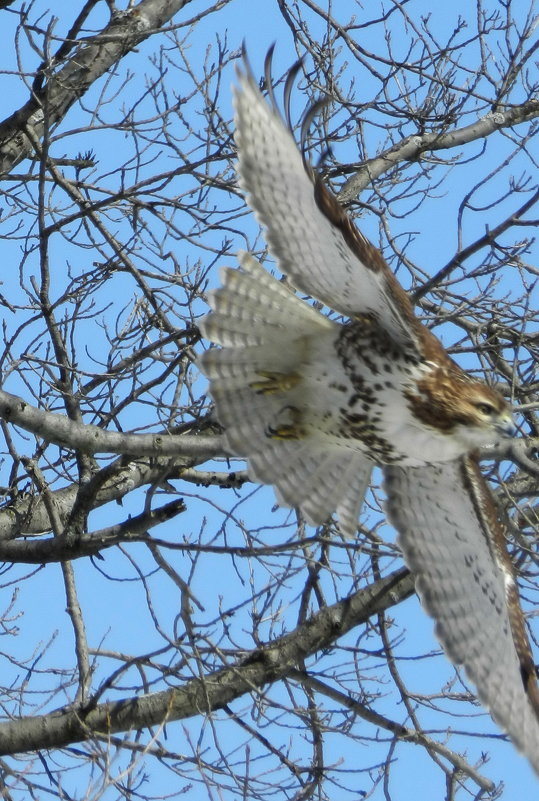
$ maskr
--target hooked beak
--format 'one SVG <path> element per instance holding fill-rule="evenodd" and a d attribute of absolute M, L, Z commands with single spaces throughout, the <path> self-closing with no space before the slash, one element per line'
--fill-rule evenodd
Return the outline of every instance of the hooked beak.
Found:
<path fill-rule="evenodd" d="M 508 413 L 503 415 L 496 424 L 496 430 L 503 436 L 509 438 L 515 437 L 518 431 L 518 429 L 511 415 Z"/>

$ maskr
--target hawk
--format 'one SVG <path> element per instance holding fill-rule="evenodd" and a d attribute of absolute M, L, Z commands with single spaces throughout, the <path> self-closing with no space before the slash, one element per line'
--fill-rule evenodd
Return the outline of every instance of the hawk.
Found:
<path fill-rule="evenodd" d="M 436 633 L 451 661 L 464 667 L 484 705 L 539 774 L 539 696 L 533 659 L 512 566 L 505 545 L 505 530 L 477 461 L 477 448 L 496 445 L 516 433 L 509 408 L 500 394 L 461 370 L 434 335 L 416 319 L 411 303 L 378 250 L 362 235 L 296 145 L 271 93 L 266 102 L 247 65 L 234 92 L 239 181 L 247 200 L 265 230 L 269 250 L 292 286 L 348 319 L 341 323 L 327 317 L 263 269 L 248 253 L 239 253 L 240 269 L 224 268 L 221 287 L 208 295 L 212 312 L 201 321 L 202 334 L 221 348 L 209 348 L 201 358 L 229 453 L 246 458 L 251 479 L 274 486 L 280 504 L 298 508 L 310 525 L 324 524 L 335 511 L 342 531 L 353 533 L 374 465 L 383 468 L 389 520 L 396 526 L 402 553 L 416 579 L 416 587 L 426 611 L 436 620 Z M 285 88 L 286 107 L 297 68 L 290 71 Z M 271 53 L 265 65 L 269 78 Z"/>

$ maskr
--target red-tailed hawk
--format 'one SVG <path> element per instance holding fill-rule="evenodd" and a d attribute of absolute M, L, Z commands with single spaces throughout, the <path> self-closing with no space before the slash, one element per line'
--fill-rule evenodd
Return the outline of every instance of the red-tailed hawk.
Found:
<path fill-rule="evenodd" d="M 335 510 L 342 530 L 353 533 L 373 465 L 383 467 L 389 516 L 399 533 L 399 542 L 425 608 L 436 619 L 436 632 L 449 658 L 465 668 L 485 706 L 539 773 L 539 697 L 536 674 L 502 526 L 489 490 L 473 454 L 478 447 L 495 445 L 515 432 L 510 412 L 502 396 L 460 369 L 432 333 L 419 322 L 406 295 L 377 249 L 364 238 L 300 153 L 272 98 L 268 105 L 247 68 L 235 92 L 236 132 L 241 186 L 265 231 L 270 251 L 293 286 L 350 319 L 343 324 L 331 321 L 266 272 L 248 253 L 239 254 L 240 269 L 223 269 L 222 287 L 209 295 L 212 311 L 201 323 L 202 334 L 222 347 L 209 349 L 201 358 L 230 454 L 245 457 L 253 480 L 274 485 L 280 503 L 300 509 L 309 524 L 323 524 Z M 289 97 L 292 72 L 284 92 Z"/>

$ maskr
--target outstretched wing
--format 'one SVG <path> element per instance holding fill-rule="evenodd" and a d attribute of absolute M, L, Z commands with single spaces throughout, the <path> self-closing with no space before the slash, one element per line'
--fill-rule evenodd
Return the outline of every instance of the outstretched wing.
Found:
<path fill-rule="evenodd" d="M 513 742 L 528 758 L 539 775 L 539 696 L 534 665 L 510 560 L 505 547 L 504 532 L 487 485 L 475 460 L 467 457 L 459 461 L 416 468 L 385 467 L 384 471 L 389 515 L 400 535 L 399 540 L 406 561 L 416 576 L 416 586 L 424 606 L 436 621 L 436 633 L 450 659 L 463 667 L 476 686 L 479 698 Z"/>
<path fill-rule="evenodd" d="M 397 342 L 417 346 L 422 337 L 422 329 L 414 315 L 410 302 L 378 250 L 360 233 L 332 194 L 304 161 L 293 138 L 277 109 L 269 105 L 261 94 L 248 67 L 244 73 L 238 70 L 239 88 L 235 88 L 236 138 L 240 184 L 246 193 L 248 202 L 265 228 L 268 245 L 282 272 L 287 275 L 295 287 L 346 316 L 373 314 Z"/>

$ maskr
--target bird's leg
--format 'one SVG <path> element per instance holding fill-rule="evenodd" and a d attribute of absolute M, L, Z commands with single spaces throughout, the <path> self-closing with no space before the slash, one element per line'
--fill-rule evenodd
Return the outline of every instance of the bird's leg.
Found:
<path fill-rule="evenodd" d="M 273 371 L 260 370 L 256 372 L 263 380 L 250 383 L 250 388 L 254 390 L 257 394 L 266 394 L 280 392 L 286 392 L 294 388 L 301 380 L 300 376 L 296 373 L 284 373 Z"/>
<path fill-rule="evenodd" d="M 305 429 L 301 426 L 302 415 L 301 411 L 296 407 L 288 405 L 284 407 L 279 414 L 286 413 L 290 416 L 290 422 L 279 425 L 275 427 L 268 426 L 265 432 L 269 438 L 287 440 L 296 440 L 305 437 Z"/>

